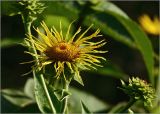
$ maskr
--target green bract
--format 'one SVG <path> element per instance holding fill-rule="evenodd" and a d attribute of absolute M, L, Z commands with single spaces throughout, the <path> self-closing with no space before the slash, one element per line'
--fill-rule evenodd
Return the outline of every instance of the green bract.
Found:
<path fill-rule="evenodd" d="M 34 21 L 37 17 L 37 15 L 42 13 L 45 8 L 44 5 L 44 3 L 42 3 L 38 0 L 24 0 L 20 2 L 19 1 L 20 7 L 19 6 L 21 13 L 23 16 L 23 17 L 27 17 L 29 18 L 25 18 L 27 19 L 26 22 Z"/>
<path fill-rule="evenodd" d="M 150 84 L 147 84 L 147 82 L 143 80 L 142 80 L 137 77 L 136 78 L 132 77 L 132 79 L 129 79 L 129 83 L 127 86 L 121 79 L 122 85 L 122 90 L 132 98 L 136 100 L 141 100 L 143 101 L 145 106 L 152 106 L 152 101 L 155 97 L 155 91 L 151 86 Z"/>

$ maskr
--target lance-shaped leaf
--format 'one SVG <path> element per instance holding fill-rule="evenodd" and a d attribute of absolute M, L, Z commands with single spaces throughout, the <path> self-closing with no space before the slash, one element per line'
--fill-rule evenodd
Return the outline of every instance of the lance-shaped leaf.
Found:
<path fill-rule="evenodd" d="M 41 112 L 46 113 L 54 113 L 59 111 L 60 103 L 56 96 L 55 96 L 53 88 L 52 88 L 49 86 L 45 84 L 45 82 L 44 78 L 43 78 L 41 73 L 40 73 L 35 74 L 34 72 L 34 76 L 35 90 L 35 97 L 39 108 Z"/>
<path fill-rule="evenodd" d="M 84 114 L 91 113 L 87 106 L 82 102 L 84 101 L 81 101 L 81 108 L 82 112 L 80 113 Z"/>

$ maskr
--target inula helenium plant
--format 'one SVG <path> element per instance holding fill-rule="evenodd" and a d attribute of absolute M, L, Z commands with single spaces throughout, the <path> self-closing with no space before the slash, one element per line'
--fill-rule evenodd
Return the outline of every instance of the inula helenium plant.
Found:
<path fill-rule="evenodd" d="M 157 16 L 152 20 L 150 15 L 146 14 L 139 18 L 140 26 L 134 21 L 124 12 L 119 8 L 114 3 L 103 0 L 93 0 L 63 1 L 24 0 L 10 2 L 6 1 L 2 2 L 2 19 L 6 25 L 2 24 L 7 31 L 2 31 L 2 34 L 7 33 L 2 40 L 12 38 L 12 40 L 7 40 L 1 43 L 5 45 L 15 40 L 11 33 L 15 33 L 15 37 L 19 37 L 22 44 L 26 48 L 19 49 L 20 46 L 15 46 L 19 50 L 26 53 L 26 54 L 20 56 L 14 53 L 15 48 L 5 47 L 6 59 L 11 58 L 6 54 L 13 55 L 11 62 L 14 58 L 23 64 L 29 63 L 30 72 L 26 73 L 29 78 L 25 85 L 24 90 L 13 89 L 7 89 L 1 90 L 2 96 L 2 105 L 6 106 L 4 113 L 21 113 L 24 111 L 28 113 L 39 113 L 64 114 L 77 113 L 88 114 L 93 112 L 96 113 L 135 113 L 139 112 L 148 113 L 155 113 L 159 114 L 160 92 L 160 78 L 157 72 L 159 68 L 158 64 L 159 60 L 159 56 L 157 53 L 157 39 L 149 39 L 145 31 L 155 38 L 160 34 L 160 22 Z M 11 71 L 6 73 L 2 73 L 2 75 L 14 72 L 13 77 L 15 72 L 17 77 L 17 71 L 21 71 L 20 75 L 29 69 L 18 68 L 19 64 L 14 66 L 18 67 L 15 71 L 11 69 L 5 64 L 4 71 Z M 138 77 L 131 77 L 129 73 L 141 73 L 144 80 L 143 80 Z M 10 21 L 12 15 L 19 15 L 15 17 L 16 21 Z M 19 82 L 27 78 L 16 77 Z M 12 25 L 18 25 L 17 30 Z M 121 80 L 122 85 L 117 88 Z M 22 29 L 18 28 L 24 28 L 25 34 L 24 34 Z M 6 52 L 8 49 L 13 51 Z M 16 57 L 24 58 L 21 60 Z M 120 94 L 118 93 L 123 92 L 126 94 Z M 106 40 L 109 42 L 106 46 Z M 32 60 L 27 58 L 31 56 Z M 119 88 L 124 91 L 122 91 L 118 91 Z M 108 61 L 106 61 L 106 54 L 107 56 Z M 23 25 L 19 23 L 23 21 Z M 110 50 L 108 54 L 106 50 Z M 99 95 L 99 99 L 95 98 Z M 103 97 L 105 101 L 101 101 Z"/>

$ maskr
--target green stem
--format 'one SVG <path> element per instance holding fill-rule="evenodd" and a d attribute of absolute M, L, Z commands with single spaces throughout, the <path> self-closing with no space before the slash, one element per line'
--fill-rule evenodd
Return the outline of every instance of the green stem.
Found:
<path fill-rule="evenodd" d="M 53 113 L 56 114 L 56 111 L 54 107 L 51 99 L 46 85 L 45 82 L 43 75 L 44 74 L 40 74 L 40 79 L 42 83 L 45 93 L 49 102 L 49 104 L 51 108 Z M 24 22 L 25 30 L 31 41 L 32 39 L 33 41 L 31 34 L 31 26 L 32 22 Z M 29 50 L 31 51 L 35 54 L 37 54 L 37 52 L 33 43 L 32 41 L 31 44 L 33 50 Z M 35 57 L 36 61 L 37 66 L 39 63 L 38 57 Z M 33 72 L 33 73 L 36 77 L 34 69 Z"/>
<path fill-rule="evenodd" d="M 120 110 L 119 113 L 123 113 L 129 109 L 137 100 L 133 98 L 131 98 L 127 105 Z"/>
<path fill-rule="evenodd" d="M 30 40 L 32 41 L 33 40 L 32 38 L 31 31 L 31 26 L 32 22 L 27 22 L 25 23 L 24 21 L 25 32 L 26 30 L 27 35 L 28 35 Z M 32 45 L 33 50 L 29 50 L 31 51 L 35 54 L 37 54 L 37 52 L 33 43 L 34 42 L 31 42 L 31 47 Z M 38 63 L 39 65 L 39 62 L 38 57 L 35 57 L 37 65 Z"/>
<path fill-rule="evenodd" d="M 67 113 L 68 100 L 68 96 L 66 96 L 63 101 L 62 104 L 62 105 L 61 109 L 63 114 L 66 113 Z M 64 84 L 64 88 L 67 92 L 69 87 L 69 86 L 70 85 L 65 82 Z"/>
<path fill-rule="evenodd" d="M 41 79 L 44 90 L 49 102 L 50 106 L 52 110 L 53 114 L 56 114 L 56 111 L 54 107 L 51 99 L 46 85 L 45 82 L 43 75 L 44 74 L 40 74 L 40 79 Z"/>

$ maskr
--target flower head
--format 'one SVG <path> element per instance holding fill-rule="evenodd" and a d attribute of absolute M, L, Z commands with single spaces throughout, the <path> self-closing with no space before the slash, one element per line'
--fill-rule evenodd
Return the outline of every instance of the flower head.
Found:
<path fill-rule="evenodd" d="M 72 37 L 69 37 L 71 27 L 72 23 L 69 25 L 66 35 L 64 36 L 62 32 L 62 27 L 60 22 L 60 29 L 59 33 L 55 27 L 53 27 L 50 31 L 49 29 L 43 21 L 41 24 L 46 34 L 45 34 L 38 29 L 40 28 L 35 29 L 40 37 L 40 39 L 36 38 L 33 35 L 32 38 L 27 38 L 26 40 L 34 44 L 35 45 L 35 49 L 39 52 L 38 54 L 34 54 L 30 52 L 26 52 L 34 56 L 38 57 L 40 64 L 35 67 L 39 68 L 43 68 L 47 65 L 53 63 L 56 72 L 56 76 L 57 78 L 61 76 L 61 75 L 65 75 L 65 70 L 69 68 L 70 74 L 74 73 L 75 77 L 79 81 L 81 81 L 80 74 L 79 76 L 79 71 L 82 69 L 92 69 L 90 68 L 96 69 L 95 65 L 96 66 L 102 66 L 100 65 L 99 64 L 101 59 L 105 60 L 106 59 L 102 57 L 97 55 L 94 55 L 94 53 L 104 53 L 107 51 L 100 51 L 96 49 L 106 44 L 104 43 L 107 43 L 102 40 L 98 42 L 91 42 L 87 40 L 89 40 L 102 35 L 99 35 L 100 30 L 99 29 L 97 30 L 92 34 L 88 36 L 84 36 L 89 30 L 92 26 L 92 25 L 86 30 L 81 34 L 78 34 L 81 32 L 81 28 L 80 28 L 74 33 Z"/>
<path fill-rule="evenodd" d="M 160 35 L 160 20 L 156 17 L 154 17 L 154 20 L 150 20 L 152 19 L 147 15 L 146 14 L 142 15 L 139 19 L 139 21 L 142 27 L 147 33 L 155 35 Z"/>
<path fill-rule="evenodd" d="M 151 85 L 147 84 L 147 82 L 143 80 L 142 80 L 137 77 L 136 78 L 132 77 L 132 79 L 129 79 L 129 83 L 127 86 L 122 80 L 122 90 L 132 98 L 136 100 L 141 100 L 143 101 L 145 106 L 152 106 L 152 101 L 155 97 L 155 92 L 153 88 L 152 89 Z"/>

